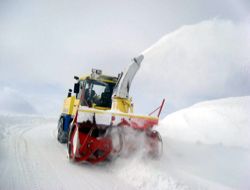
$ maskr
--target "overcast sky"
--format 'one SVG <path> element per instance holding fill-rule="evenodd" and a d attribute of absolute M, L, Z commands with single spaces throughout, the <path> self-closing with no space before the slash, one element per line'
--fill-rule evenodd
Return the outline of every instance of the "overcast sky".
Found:
<path fill-rule="evenodd" d="M 51 111 L 55 113 L 60 112 L 62 99 L 66 94 L 66 89 L 70 87 L 73 82 L 73 75 L 81 75 L 89 72 L 91 68 L 99 68 L 109 74 L 116 74 L 122 70 L 130 63 L 130 59 L 151 46 L 163 36 L 176 30 L 184 25 L 190 25 L 215 18 L 229 20 L 236 22 L 247 19 L 250 9 L 250 1 L 246 0 L 210 0 L 206 1 L 194 0 L 141 1 L 120 1 L 116 0 L 108 1 L 93 1 L 47 0 L 34 1 L 22 0 L 0 0 L 0 91 L 3 103 L 5 95 L 18 97 L 26 102 L 41 104 L 41 106 L 34 106 L 37 112 Z"/>

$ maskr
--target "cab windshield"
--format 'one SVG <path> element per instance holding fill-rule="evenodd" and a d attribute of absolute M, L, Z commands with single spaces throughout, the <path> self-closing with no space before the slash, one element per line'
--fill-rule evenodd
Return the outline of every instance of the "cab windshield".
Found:
<path fill-rule="evenodd" d="M 92 107 L 93 104 L 95 104 L 95 106 L 106 107 L 111 108 L 111 102 L 112 104 L 111 96 L 112 98 L 113 89 L 115 85 L 114 83 L 110 83 L 93 80 L 85 80 L 84 83 L 84 92 L 83 90 L 84 95 L 82 104 L 85 105 Z"/>

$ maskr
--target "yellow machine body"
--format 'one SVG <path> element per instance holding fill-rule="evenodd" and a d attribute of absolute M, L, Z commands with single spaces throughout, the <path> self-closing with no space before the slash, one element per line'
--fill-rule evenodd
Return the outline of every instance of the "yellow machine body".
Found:
<path fill-rule="evenodd" d="M 76 113 L 80 103 L 80 98 L 75 95 L 71 95 L 73 96 L 68 97 L 64 100 L 63 109 L 63 114 L 71 115 L 73 118 Z M 112 98 L 112 108 L 114 107 L 114 108 L 122 112 L 127 113 L 133 113 L 131 112 L 132 108 L 131 105 L 131 101 L 130 99 L 126 99 Z M 84 75 L 78 80 L 81 81 L 89 80 L 89 79 L 98 81 L 106 83 L 111 83 L 116 84 L 117 80 L 117 77 L 109 76 L 105 75 L 101 75 L 97 77 L 97 78 L 91 75 Z M 97 106 L 96 104 L 92 104 L 91 107 L 97 110 L 110 110 L 111 108 L 109 107 Z M 113 105 L 113 101 L 115 102 L 114 106 Z"/>

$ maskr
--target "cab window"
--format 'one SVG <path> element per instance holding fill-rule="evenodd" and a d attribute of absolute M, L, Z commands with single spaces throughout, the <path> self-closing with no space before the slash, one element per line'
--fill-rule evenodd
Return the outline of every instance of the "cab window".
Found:
<path fill-rule="evenodd" d="M 84 97 L 82 100 L 81 104 L 84 105 L 92 107 L 93 104 L 97 105 L 95 106 L 106 107 L 111 108 L 112 98 L 113 89 L 115 84 L 111 83 L 107 83 L 99 81 L 93 80 L 86 80 L 85 85 L 83 83 L 83 89 L 81 93 L 83 93 Z"/>

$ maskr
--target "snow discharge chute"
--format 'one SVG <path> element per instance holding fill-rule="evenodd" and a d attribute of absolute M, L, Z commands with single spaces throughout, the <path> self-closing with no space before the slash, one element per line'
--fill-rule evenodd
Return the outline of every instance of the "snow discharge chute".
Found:
<path fill-rule="evenodd" d="M 145 56 L 141 55 L 135 58 L 134 58 L 132 63 L 127 69 L 125 72 L 126 73 L 121 73 L 119 76 L 118 82 L 115 89 L 114 88 L 113 96 L 116 96 L 122 98 L 128 98 L 129 96 L 129 90 L 133 79 L 135 75 L 139 69 L 142 61 L 143 61 L 144 57 Z"/>

